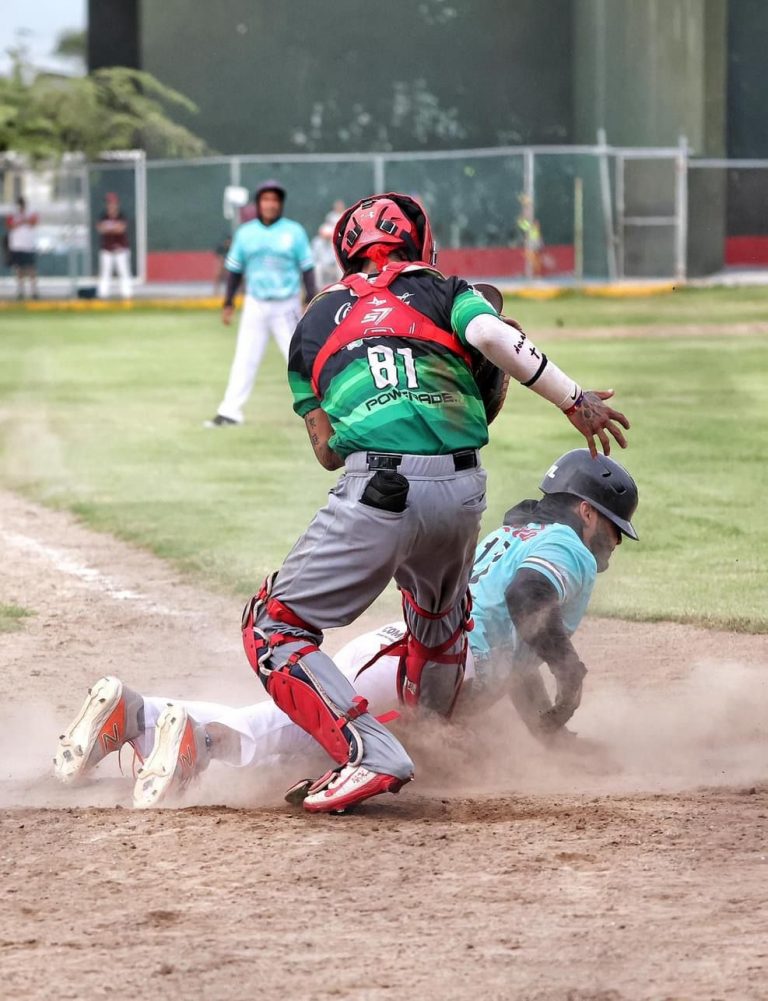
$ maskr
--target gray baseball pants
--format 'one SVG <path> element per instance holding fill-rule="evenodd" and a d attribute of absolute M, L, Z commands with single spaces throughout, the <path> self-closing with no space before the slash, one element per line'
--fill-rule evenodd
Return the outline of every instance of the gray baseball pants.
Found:
<path fill-rule="evenodd" d="M 447 642 L 463 620 L 465 599 L 482 515 L 485 509 L 486 473 L 479 465 L 457 472 L 453 456 L 403 456 L 397 471 L 409 481 L 408 503 L 404 512 L 386 511 L 361 503 L 362 494 L 374 473 L 369 468 L 368 453 L 358 452 L 347 457 L 346 470 L 329 494 L 328 503 L 319 511 L 289 554 L 277 575 L 271 594 L 314 630 L 306 632 L 271 618 L 262 606 L 254 624 L 266 633 L 279 632 L 297 636 L 297 642 L 274 646 L 269 665 L 276 670 L 309 639 L 319 646 L 325 629 L 347 625 L 363 613 L 393 579 L 428 613 L 446 612 L 438 619 L 425 618 L 406 605 L 405 616 L 416 641 L 431 648 Z M 367 712 L 354 720 L 363 742 L 362 765 L 373 771 L 406 779 L 414 767 L 404 748 L 387 728 Z M 421 677 L 421 704 L 428 710 L 445 714 L 450 708 L 461 668 L 456 664 L 427 663 Z M 356 691 L 327 654 L 318 650 L 302 658 L 341 714 L 353 708 Z M 460 647 L 461 638 L 446 654 Z"/>

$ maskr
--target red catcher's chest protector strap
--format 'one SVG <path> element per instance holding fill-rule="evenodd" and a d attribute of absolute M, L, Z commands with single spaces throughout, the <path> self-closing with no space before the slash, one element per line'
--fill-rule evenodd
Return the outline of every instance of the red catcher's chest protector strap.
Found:
<path fill-rule="evenodd" d="M 417 340 L 439 345 L 462 358 L 467 366 L 472 370 L 473 358 L 454 333 L 440 328 L 427 317 L 396 297 L 388 288 L 404 270 L 415 268 L 411 261 L 386 265 L 380 274 L 370 281 L 360 274 L 349 275 L 342 281 L 358 298 L 344 319 L 330 335 L 316 356 L 312 369 L 311 380 L 314 393 L 321 400 L 319 384 L 322 371 L 330 358 L 351 343 L 369 338 L 395 337 Z"/>

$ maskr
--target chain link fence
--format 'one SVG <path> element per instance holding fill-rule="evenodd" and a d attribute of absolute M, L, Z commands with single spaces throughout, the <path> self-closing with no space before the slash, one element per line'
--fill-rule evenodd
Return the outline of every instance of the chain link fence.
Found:
<path fill-rule="evenodd" d="M 0 166 L 0 211 L 7 215 L 20 194 L 38 216 L 37 241 L 39 275 L 55 288 L 74 294 L 97 273 L 98 237 L 94 229 L 109 191 L 117 194 L 129 223 L 133 273 L 137 282 L 212 280 L 216 247 L 238 222 L 224 211 L 224 191 L 234 186 L 252 191 L 263 179 L 276 176 L 287 189 L 286 215 L 299 221 L 313 237 L 336 199 L 349 203 L 375 191 L 399 190 L 420 197 L 430 214 L 445 270 L 502 280 L 610 281 L 631 278 L 682 278 L 718 272 L 725 266 L 768 267 L 768 161 L 695 160 L 683 139 L 676 148 L 624 149 L 609 146 L 513 147 L 429 153 L 327 155 L 241 156 L 179 161 L 147 161 L 135 150 L 94 164 L 71 157 L 55 167 L 31 168 L 7 158 Z"/>

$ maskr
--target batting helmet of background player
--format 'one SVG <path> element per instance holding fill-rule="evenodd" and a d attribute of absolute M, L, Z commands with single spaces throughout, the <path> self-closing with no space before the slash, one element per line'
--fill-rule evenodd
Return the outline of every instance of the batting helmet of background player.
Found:
<path fill-rule="evenodd" d="M 353 259 L 368 256 L 374 246 L 384 247 L 389 252 L 396 250 L 403 252 L 408 260 L 425 262 L 433 266 L 436 260 L 436 253 L 429 220 L 423 207 L 418 200 L 410 196 L 392 192 L 364 198 L 346 210 L 336 224 L 333 236 L 333 246 L 338 261 L 345 275 L 354 269 Z"/>
<path fill-rule="evenodd" d="M 607 518 L 624 534 L 635 541 L 639 538 L 630 520 L 638 505 L 638 491 L 634 480 L 624 468 L 612 459 L 600 454 L 594 459 L 587 449 L 573 449 L 557 459 L 546 473 L 540 485 L 542 492 L 546 494 L 567 493 L 586 501 Z"/>
<path fill-rule="evenodd" d="M 259 184 L 254 193 L 253 198 L 254 202 L 258 204 L 260 198 L 264 193 L 269 192 L 275 193 L 283 203 L 286 198 L 286 189 L 277 181 L 273 179 L 269 179 Z"/>

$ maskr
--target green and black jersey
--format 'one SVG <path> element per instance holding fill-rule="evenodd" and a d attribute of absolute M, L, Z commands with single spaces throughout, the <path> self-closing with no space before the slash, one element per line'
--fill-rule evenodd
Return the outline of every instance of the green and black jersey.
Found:
<path fill-rule="evenodd" d="M 386 326 L 386 316 L 377 324 L 383 333 L 353 342 L 329 357 L 321 373 L 317 395 L 312 389 L 312 372 L 316 357 L 326 341 L 359 300 L 349 289 L 337 286 L 315 299 L 299 323 L 291 343 L 288 372 L 296 413 L 302 417 L 320 405 L 327 414 L 335 431 L 329 445 L 343 457 L 353 452 L 371 450 L 424 455 L 443 454 L 487 444 L 488 436 L 484 405 L 470 368 L 460 355 L 439 344 L 397 335 L 397 331 Z M 446 278 L 429 268 L 400 273 L 388 288 L 391 293 L 444 331 L 452 332 L 466 351 L 465 331 L 469 321 L 479 314 L 496 314 L 492 307 L 462 279 L 456 277 Z M 365 298 L 376 322 L 377 296 Z"/>

